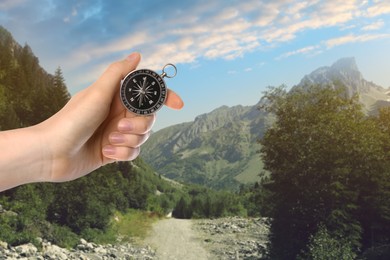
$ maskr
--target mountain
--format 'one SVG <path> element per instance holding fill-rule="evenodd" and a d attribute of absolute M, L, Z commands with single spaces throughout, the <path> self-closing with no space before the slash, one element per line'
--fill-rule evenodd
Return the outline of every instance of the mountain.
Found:
<path fill-rule="evenodd" d="M 215 188 L 235 187 L 242 183 L 255 182 L 262 168 L 257 151 L 260 147 L 257 142 L 264 130 L 264 114 L 258 110 L 256 106 L 239 106 L 231 107 L 223 106 L 211 112 L 198 116 L 193 122 L 185 123 L 163 129 L 153 134 L 142 148 L 142 155 L 143 159 L 154 166 L 160 173 L 169 178 L 184 182 L 195 183 Z"/>
<path fill-rule="evenodd" d="M 253 106 L 238 106 L 232 107 L 222 106 L 209 113 L 198 116 L 194 121 L 169 127 L 154 133 L 143 147 L 141 156 L 162 175 L 177 181 L 200 184 L 215 188 L 236 188 L 242 183 L 252 183 L 260 179 L 259 175 L 262 171 L 262 163 L 257 151 L 261 148 L 257 141 L 262 135 L 267 127 L 272 121 L 272 116 L 257 109 L 258 104 Z M 334 82 L 337 81 L 346 86 L 350 95 L 357 93 L 367 112 L 373 113 L 377 107 L 389 104 L 387 90 L 371 82 L 366 81 L 358 69 L 354 58 L 342 58 L 329 67 L 322 67 L 305 76 L 298 85 L 291 88 L 304 87 L 310 84 L 331 85 L 335 86 Z"/>
<path fill-rule="evenodd" d="M 375 84 L 364 79 L 356 63 L 355 58 L 351 57 L 347 58 L 342 58 L 329 67 L 327 66 L 319 68 L 308 75 L 304 76 L 300 83 L 296 87 L 303 87 L 306 85 L 314 84 L 335 86 L 334 82 L 338 82 L 347 87 L 348 94 L 351 96 L 358 93 L 361 102 L 366 112 L 370 114 L 375 113 L 379 107 L 390 105 L 390 94 L 389 90 Z"/>

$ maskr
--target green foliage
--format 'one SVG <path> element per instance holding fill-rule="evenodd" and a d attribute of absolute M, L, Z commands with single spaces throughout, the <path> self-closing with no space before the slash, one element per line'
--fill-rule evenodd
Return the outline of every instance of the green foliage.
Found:
<path fill-rule="evenodd" d="M 192 218 L 193 213 L 193 209 L 190 206 L 190 198 L 189 200 L 188 196 L 182 196 L 178 202 L 177 203 L 172 213 L 175 218 L 185 219 L 189 219 Z"/>
<path fill-rule="evenodd" d="M 125 212 L 115 212 L 111 221 L 110 228 L 111 230 L 115 230 L 115 233 L 119 235 L 123 241 L 131 241 L 132 238 L 136 237 L 141 238 L 145 238 L 146 235 L 151 226 L 158 218 L 158 214 L 151 213 L 149 212 L 131 209 L 129 209 Z"/>
<path fill-rule="evenodd" d="M 0 26 L 0 130 L 5 130 L 32 125 L 40 122 L 44 120 L 64 106 L 70 97 L 65 84 L 60 68 L 58 68 L 54 76 L 47 73 L 39 66 L 38 58 L 34 56 L 30 48 L 27 44 L 23 47 L 16 43 L 9 32 Z"/>
<path fill-rule="evenodd" d="M 335 237 L 331 235 L 325 227 L 321 225 L 319 229 L 315 235 L 310 237 L 307 253 L 302 257 L 298 259 L 326 260 L 331 260 L 335 259 L 342 260 L 352 260 L 356 258 L 357 254 L 353 250 L 351 244 L 348 240 Z"/>
<path fill-rule="evenodd" d="M 21 219 L 12 215 L 1 214 L 0 217 L 0 239 L 1 241 L 5 241 L 11 245 L 17 245 L 33 241 L 35 239 L 34 234 L 33 234 L 26 229 L 24 229 L 24 224 Z"/>
<path fill-rule="evenodd" d="M 264 184 L 265 184 L 269 181 L 268 177 L 263 179 L 259 182 L 257 182 L 253 185 L 242 185 L 240 188 L 239 195 L 241 198 L 242 203 L 247 212 L 247 215 L 253 217 L 267 217 L 271 216 L 271 211 L 272 203 L 268 203 L 271 201 L 271 194 L 269 190 L 264 188 Z"/>
<path fill-rule="evenodd" d="M 45 233 L 41 235 L 47 239 L 47 240 L 52 242 L 52 243 L 60 246 L 66 248 L 72 248 L 77 245 L 80 239 L 78 235 L 73 232 L 70 228 L 66 226 L 62 226 L 54 224 L 48 224 L 46 228 L 41 230 Z"/>
<path fill-rule="evenodd" d="M 154 174 L 150 168 L 139 159 L 132 163 L 118 163 L 105 166 L 87 176 L 71 182 L 58 184 L 29 184 L 1 193 L 0 202 L 8 212 L 16 212 L 10 217 L 0 213 L 0 224 L 2 232 L 0 232 L 0 240 L 6 241 L 12 244 L 17 244 L 32 241 L 37 237 L 41 237 L 62 246 L 71 247 L 77 243 L 79 236 L 92 240 L 113 242 L 118 232 L 124 228 L 112 228 L 112 218 L 114 214 L 125 218 L 127 222 L 135 223 L 129 220 L 136 215 L 142 218 L 140 214 L 121 215 L 121 212 L 128 212 L 129 208 L 144 210 L 153 210 L 156 216 L 163 215 L 172 209 L 177 197 L 177 190 L 168 183 Z M 160 191 L 158 196 L 156 192 L 157 186 Z M 114 230 L 119 231 L 114 234 Z"/>
<path fill-rule="evenodd" d="M 192 186 L 188 190 L 178 201 L 173 211 L 173 217 L 182 218 L 186 219 L 191 218 L 211 218 L 231 216 L 246 216 L 247 212 L 243 205 L 241 197 L 237 194 L 227 191 L 215 191 L 204 187 Z"/>
<path fill-rule="evenodd" d="M 306 245 L 320 223 L 324 223 L 332 234 L 348 239 L 355 253 L 361 248 L 369 247 L 374 243 L 383 243 L 389 240 L 388 232 L 389 202 L 389 172 L 388 139 L 373 118 L 367 118 L 363 113 L 357 97 L 348 98 L 340 85 L 337 91 L 330 88 L 312 86 L 305 89 L 296 89 L 288 94 L 283 88 L 274 88 L 266 93 L 264 102 L 266 110 L 276 115 L 276 122 L 264 135 L 261 152 L 265 167 L 271 174 L 269 182 L 262 185 L 271 193 L 267 200 L 272 207 L 270 215 L 273 219 L 271 227 L 271 256 L 276 259 L 294 258 Z M 382 231 L 376 227 L 381 226 Z"/>

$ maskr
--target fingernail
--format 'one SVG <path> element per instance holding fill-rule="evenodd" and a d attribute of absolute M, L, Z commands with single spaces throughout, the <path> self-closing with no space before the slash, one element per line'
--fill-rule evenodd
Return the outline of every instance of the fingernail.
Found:
<path fill-rule="evenodd" d="M 109 138 L 111 143 L 113 143 L 118 144 L 123 143 L 125 142 L 125 138 L 124 135 L 117 133 L 113 133 L 115 134 L 111 134 Z"/>
<path fill-rule="evenodd" d="M 126 57 L 126 60 L 130 62 L 131 62 L 135 60 L 136 60 L 136 59 L 139 55 L 140 54 L 135 52 Z"/>
<path fill-rule="evenodd" d="M 125 120 L 123 120 L 119 122 L 118 126 L 118 130 L 120 131 L 124 131 L 129 132 L 127 131 L 132 131 L 134 128 L 133 124 L 129 121 Z"/>
<path fill-rule="evenodd" d="M 103 155 L 108 156 L 110 156 L 115 155 L 116 149 L 115 151 L 115 147 L 111 146 L 105 146 L 103 149 Z"/>

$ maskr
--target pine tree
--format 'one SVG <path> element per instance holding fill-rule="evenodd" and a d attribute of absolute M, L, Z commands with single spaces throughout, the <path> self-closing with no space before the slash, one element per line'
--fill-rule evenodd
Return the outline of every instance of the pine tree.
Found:
<path fill-rule="evenodd" d="M 69 101 L 70 95 L 67 89 L 61 68 L 62 67 L 58 67 L 55 72 L 53 80 L 53 86 L 54 84 L 53 93 L 54 91 L 53 102 L 54 106 L 59 109 L 61 108 Z"/>

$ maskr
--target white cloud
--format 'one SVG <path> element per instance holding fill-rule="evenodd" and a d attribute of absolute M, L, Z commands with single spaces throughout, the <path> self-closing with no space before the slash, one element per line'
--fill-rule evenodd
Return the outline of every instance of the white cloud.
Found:
<path fill-rule="evenodd" d="M 292 51 L 285 53 L 277 57 L 276 60 L 280 60 L 292 56 L 300 54 L 306 54 L 311 53 L 316 50 L 320 48 L 319 44 L 314 46 L 309 46 Z"/>
<path fill-rule="evenodd" d="M 390 12 L 390 2 L 387 0 L 383 1 L 374 1 L 373 5 L 367 9 L 367 11 L 366 15 L 369 17 L 373 17 L 385 14 L 389 14 Z"/>
<path fill-rule="evenodd" d="M 100 59 L 102 65 L 111 57 L 121 57 L 131 51 L 140 51 L 146 59 L 142 61 L 142 66 L 158 69 L 167 62 L 180 63 L 196 63 L 199 58 L 232 60 L 249 53 L 259 48 L 273 48 L 279 44 L 290 41 L 307 31 L 333 27 L 343 30 L 353 30 L 359 27 L 353 23 L 368 16 L 372 17 L 390 13 L 390 1 L 363 2 L 351 0 L 307 1 L 297 1 L 293 2 L 284 0 L 266 1 L 251 0 L 243 1 L 238 1 L 230 6 L 221 8 L 225 2 L 221 0 L 204 3 L 200 5 L 194 5 L 187 10 L 177 9 L 173 13 L 163 17 L 163 22 L 157 23 L 147 20 L 133 27 L 129 27 L 129 32 L 123 36 L 105 43 L 96 43 L 92 41 L 75 50 L 65 58 L 67 66 L 72 69 L 76 69 L 85 65 L 89 71 L 97 68 L 90 65 Z M 370 34 L 356 35 L 351 33 L 344 36 L 327 40 L 322 42 L 313 43 L 309 46 L 281 54 L 277 59 L 282 59 L 297 55 L 314 55 L 320 53 L 326 49 L 353 42 L 362 42 L 387 37 L 389 34 Z M 365 31 L 375 30 L 385 27 L 382 19 L 361 28 Z M 83 14 L 76 10 L 69 17 Z M 93 74 L 86 73 L 85 78 Z"/>
<path fill-rule="evenodd" d="M 350 34 L 335 38 L 329 39 L 317 45 L 308 46 L 295 50 L 284 53 L 277 57 L 276 56 L 276 60 L 284 59 L 292 56 L 299 55 L 309 55 L 313 56 L 323 52 L 324 48 L 329 49 L 342 45 L 359 42 L 365 42 L 380 39 L 386 38 L 390 38 L 390 34 L 383 33 L 385 34 L 366 34 L 358 35 Z"/>
<path fill-rule="evenodd" d="M 351 34 L 340 37 L 331 39 L 330 39 L 325 42 L 325 44 L 328 49 L 333 48 L 337 46 L 346 44 L 350 43 L 363 42 L 380 39 L 386 38 L 390 38 L 390 34 L 368 34 L 358 35 Z"/>
<path fill-rule="evenodd" d="M 362 28 L 363 31 L 368 31 L 377 30 L 381 29 L 384 25 L 385 24 L 383 20 L 379 20 L 375 22 L 367 25 L 363 27 Z"/>

